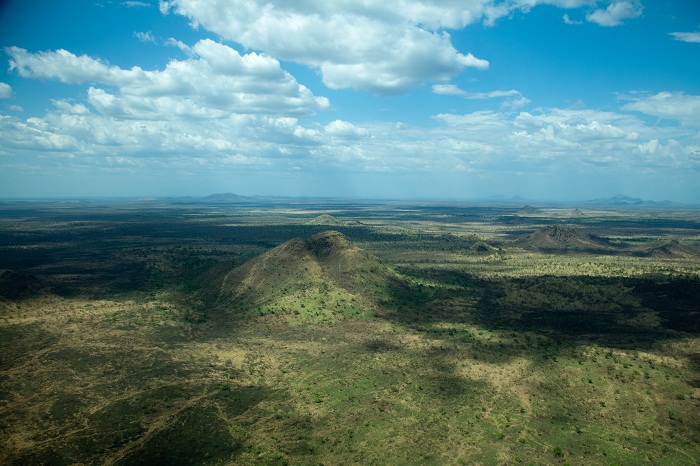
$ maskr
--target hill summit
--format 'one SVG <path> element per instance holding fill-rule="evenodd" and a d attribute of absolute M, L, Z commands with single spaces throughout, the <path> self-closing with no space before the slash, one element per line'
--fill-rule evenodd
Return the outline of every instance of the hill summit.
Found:
<path fill-rule="evenodd" d="M 344 222 L 328 214 L 322 214 L 307 222 L 308 225 L 318 225 L 333 226 L 337 226 L 344 225 Z"/>
<path fill-rule="evenodd" d="M 307 225 L 328 226 L 351 226 L 362 225 L 362 223 L 356 220 L 346 221 L 341 220 L 328 214 L 322 214 L 310 220 L 306 223 Z"/>
<path fill-rule="evenodd" d="M 402 280 L 375 256 L 353 244 L 347 237 L 336 231 L 326 231 L 307 238 L 295 238 L 271 250 L 232 270 L 224 277 L 219 293 L 218 301 L 219 307 L 231 310 L 253 311 L 262 314 L 282 314 L 306 317 L 322 320 L 362 315 L 374 309 L 379 301 L 387 297 L 389 287 L 403 284 Z"/>
<path fill-rule="evenodd" d="M 694 248 L 691 246 L 681 244 L 677 239 L 670 240 L 661 242 L 648 248 L 645 255 L 649 257 L 666 258 L 690 258 L 699 255 L 698 247 Z"/>
<path fill-rule="evenodd" d="M 516 241 L 517 245 L 525 249 L 546 252 L 559 252 L 566 251 L 573 252 L 578 251 L 585 252 L 601 252 L 611 250 L 611 245 L 607 240 L 571 227 L 559 225 L 550 225 L 534 232 Z"/>

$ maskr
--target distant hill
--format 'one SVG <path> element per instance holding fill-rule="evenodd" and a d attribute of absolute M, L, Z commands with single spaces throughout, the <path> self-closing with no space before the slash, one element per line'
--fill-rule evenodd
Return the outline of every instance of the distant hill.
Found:
<path fill-rule="evenodd" d="M 570 215 L 573 217 L 582 217 L 586 215 L 579 209 L 577 208 L 573 210 Z"/>
<path fill-rule="evenodd" d="M 697 247 L 694 247 L 681 244 L 678 240 L 670 240 L 661 242 L 650 247 L 645 251 L 645 255 L 649 257 L 664 258 L 689 258 L 699 256 L 700 252 Z"/>
<path fill-rule="evenodd" d="M 640 198 L 636 198 L 621 194 L 608 198 L 603 198 L 586 201 L 587 204 L 611 206 L 668 206 L 681 205 L 671 201 L 659 201 L 661 202 L 645 200 Z"/>
<path fill-rule="evenodd" d="M 498 202 L 519 202 L 524 200 L 523 198 L 517 195 L 512 196 L 508 196 L 497 194 L 486 197 L 482 199 L 483 201 Z"/>
<path fill-rule="evenodd" d="M 518 211 L 517 215 L 524 215 L 535 214 L 537 211 L 537 209 L 529 205 L 525 205 Z"/>
<path fill-rule="evenodd" d="M 328 214 L 323 214 L 305 223 L 308 225 L 335 226 L 341 226 L 360 225 L 363 223 L 356 221 L 346 221 L 340 220 Z"/>
<path fill-rule="evenodd" d="M 551 225 L 534 232 L 516 241 L 516 245 L 524 249 L 546 252 L 574 252 L 578 251 L 585 252 L 603 252 L 612 250 L 612 246 L 607 240 L 574 228 L 558 225 Z"/>
<path fill-rule="evenodd" d="M 218 193 L 207 196 L 202 199 L 209 202 L 234 202 L 248 200 L 252 198 L 232 193 Z"/>
<path fill-rule="evenodd" d="M 505 224 L 511 225 L 515 225 L 524 223 L 524 219 L 518 215 L 516 214 L 512 214 L 514 215 L 507 215 L 501 216 L 498 218 L 498 222 Z"/>
<path fill-rule="evenodd" d="M 217 303 L 222 308 L 232 310 L 252 310 L 262 314 L 270 313 L 283 314 L 313 318 L 331 319 L 362 314 L 375 307 L 380 300 L 388 298 L 389 287 L 402 287 L 406 285 L 394 272 L 380 262 L 377 257 L 353 244 L 347 237 L 336 231 L 327 231 L 307 238 L 295 238 L 257 257 L 228 273 L 222 282 Z"/>
<path fill-rule="evenodd" d="M 498 249 L 489 244 L 483 241 L 479 240 L 475 242 L 475 243 L 471 245 L 470 249 L 472 252 L 479 253 L 490 253 L 496 251 Z"/>

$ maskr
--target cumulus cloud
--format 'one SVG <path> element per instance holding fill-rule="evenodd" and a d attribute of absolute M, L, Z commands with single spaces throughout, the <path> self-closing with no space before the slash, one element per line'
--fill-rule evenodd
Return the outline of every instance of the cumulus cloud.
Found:
<path fill-rule="evenodd" d="M 401 93 L 422 82 L 446 81 L 466 68 L 486 69 L 490 63 L 469 53 L 461 53 L 455 49 L 448 34 L 440 28 L 461 28 L 483 17 L 490 1 L 476 1 L 469 5 L 451 4 L 432 6 L 423 2 L 404 0 L 399 5 L 375 0 L 361 3 L 348 1 L 331 2 L 311 0 L 305 2 L 263 1 L 224 1 L 198 2 L 191 0 L 160 2 L 161 12 L 173 11 L 226 38 L 237 42 L 248 48 L 263 51 L 281 59 L 302 63 L 319 69 L 324 83 L 332 89 L 353 88 L 380 94 Z"/>
<path fill-rule="evenodd" d="M 132 160 L 148 160 L 171 166 L 176 163 L 192 170 L 203 163 L 221 163 L 226 158 L 228 164 L 236 162 L 243 165 L 267 165 L 274 159 L 283 164 L 286 158 L 295 164 L 299 158 L 308 157 L 309 149 L 322 145 L 322 132 L 317 129 L 303 127 L 295 118 L 254 115 L 231 115 L 217 120 L 193 119 L 155 120 L 115 118 L 91 111 L 84 105 L 61 100 L 54 102 L 55 109 L 41 118 L 34 117 L 24 120 L 11 116 L 0 117 L 0 147 L 16 155 L 20 153 L 65 156 L 70 156 L 77 163 L 82 160 L 97 168 L 117 152 L 122 157 Z"/>
<path fill-rule="evenodd" d="M 696 126 L 700 124 L 700 96 L 692 95 L 687 95 L 681 92 L 661 92 L 654 95 L 636 96 L 623 96 L 622 99 L 633 101 L 623 106 L 623 110 L 628 110 L 635 111 L 661 118 L 677 120 L 684 124 Z"/>
<path fill-rule="evenodd" d="M 348 122 L 340 120 L 334 120 L 334 121 L 326 125 L 324 129 L 326 134 L 334 137 L 357 140 L 369 137 L 369 133 L 366 129 L 358 127 Z"/>
<path fill-rule="evenodd" d="M 588 168 L 594 172 L 603 166 L 610 170 L 618 169 L 622 172 L 633 169 L 640 163 L 639 158 L 644 148 L 654 148 L 654 139 L 668 149 L 649 156 L 657 166 L 668 166 L 679 163 L 670 155 L 680 156 L 687 151 L 689 141 L 676 145 L 668 143 L 674 137 L 680 138 L 681 131 L 671 130 L 665 132 L 648 126 L 642 121 L 626 113 L 550 108 L 515 115 L 494 111 L 481 111 L 462 114 L 439 114 L 432 117 L 440 124 L 430 128 L 420 128 L 404 125 L 399 132 L 393 124 L 362 125 L 372 132 L 372 138 L 361 143 L 363 158 L 357 157 L 354 163 L 383 170 L 452 173 L 457 170 L 481 174 L 485 176 L 498 176 L 509 171 L 532 173 L 536 170 L 552 171 Z M 698 165 L 686 158 L 688 169 Z"/>
<path fill-rule="evenodd" d="M 12 97 L 13 95 L 13 91 L 10 85 L 6 84 L 7 83 L 0 82 L 0 99 L 7 99 Z"/>
<path fill-rule="evenodd" d="M 630 140 L 637 140 L 639 136 L 637 132 L 628 132 L 611 124 L 602 123 L 596 120 L 590 121 L 586 121 L 576 124 L 568 124 L 562 121 L 548 122 L 545 118 L 540 125 L 538 130 L 529 134 L 541 137 L 548 141 L 556 141 L 561 144 L 568 145 L 581 142 L 591 142 L 595 141 L 599 142 L 607 140 L 621 139 Z M 527 114 L 527 118 L 536 118 L 531 115 Z M 516 126 L 518 126 L 518 120 L 516 119 Z M 523 117 L 522 113 L 519 118 Z"/>
<path fill-rule="evenodd" d="M 486 0 L 427 2 L 420 0 L 365 0 L 361 2 L 350 0 L 308 0 L 297 2 L 282 0 L 214 0 L 203 2 L 196 0 L 160 0 L 159 7 L 163 14 L 175 13 L 189 18 L 193 27 L 202 27 L 252 50 L 259 50 L 280 59 L 304 64 L 319 69 L 324 84 L 333 89 L 351 88 L 378 94 L 393 94 L 402 93 L 422 83 L 444 83 L 467 68 L 486 70 L 489 66 L 488 60 L 455 48 L 447 31 L 462 28 L 480 21 L 489 26 L 516 11 L 526 13 L 535 6 L 543 4 L 569 9 L 597 5 L 597 0 Z M 635 1 L 618 1 L 609 4 L 606 9 L 598 9 L 588 14 L 588 20 L 606 26 L 619 25 L 623 20 L 641 15 L 642 7 Z M 566 14 L 564 19 L 571 24 L 575 23 Z"/>
<path fill-rule="evenodd" d="M 673 32 L 668 34 L 673 36 L 675 40 L 692 43 L 700 43 L 700 32 Z"/>
<path fill-rule="evenodd" d="M 643 7 L 639 2 L 632 1 L 611 2 L 606 9 L 597 9 L 586 16 L 586 19 L 601 26 L 611 27 L 621 25 L 625 19 L 632 19 L 640 17 L 643 11 Z"/>
<path fill-rule="evenodd" d="M 24 77 L 54 79 L 71 84 L 94 83 L 119 88 L 118 93 L 95 87 L 88 89 L 88 100 L 98 110 L 109 115 L 129 118 L 168 119 L 173 117 L 220 118 L 230 113 L 243 113 L 277 115 L 308 115 L 331 107 L 326 97 L 317 97 L 281 68 L 278 61 L 268 56 L 255 53 L 241 55 L 234 49 L 205 38 L 192 47 L 193 58 L 182 61 L 171 60 L 163 70 L 148 71 L 137 67 L 123 69 L 85 55 L 77 56 L 65 50 L 34 53 L 15 47 L 7 47 L 6 51 L 11 58 L 10 67 Z"/>
<path fill-rule="evenodd" d="M 413 173 L 423 177 L 431 173 L 440 178 L 458 172 L 500 177 L 507 173 L 555 172 L 559 170 L 584 170 L 629 173 L 641 167 L 669 167 L 691 171 L 700 168 L 700 143 L 694 130 L 691 136 L 685 127 L 670 125 L 649 125 L 630 113 L 584 109 L 539 109 L 515 114 L 497 111 L 481 111 L 462 114 L 440 114 L 433 117 L 435 124 L 419 126 L 398 122 L 352 122 L 336 120 L 324 125 L 287 116 L 270 116 L 262 114 L 229 114 L 217 119 L 177 118 L 146 114 L 127 118 L 114 117 L 112 113 L 97 111 L 91 103 L 63 99 L 53 101 L 54 108 L 43 117 L 23 119 L 0 114 L 0 154 L 39 154 L 52 157 L 55 166 L 88 165 L 94 169 L 136 167 L 156 170 L 166 165 L 170 173 L 177 169 L 189 173 L 213 173 L 235 165 L 236 172 L 274 169 L 280 171 L 378 173 Z M 110 93 L 93 87 L 93 100 L 105 99 L 104 106 L 109 105 Z"/>
<path fill-rule="evenodd" d="M 510 134 L 504 137 L 522 154 L 527 154 L 534 159 L 545 158 L 549 159 L 563 157 L 581 159 L 582 163 L 591 164 L 618 165 L 625 166 L 630 163 L 630 155 L 636 148 L 641 137 L 640 132 L 645 127 L 640 121 L 623 114 L 586 110 L 554 109 L 541 109 L 537 113 L 521 112 L 513 121 Z"/>

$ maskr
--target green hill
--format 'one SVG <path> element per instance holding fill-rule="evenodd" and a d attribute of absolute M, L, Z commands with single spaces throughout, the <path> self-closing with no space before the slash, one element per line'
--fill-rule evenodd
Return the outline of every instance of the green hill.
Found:
<path fill-rule="evenodd" d="M 217 302 L 219 308 L 232 311 L 246 311 L 261 314 L 278 314 L 290 316 L 296 319 L 329 320 L 367 315 L 375 311 L 380 301 L 390 298 L 390 288 L 405 285 L 404 281 L 370 253 L 354 245 L 347 237 L 336 231 L 326 231 L 307 238 L 295 238 L 261 255 L 228 273 L 224 278 L 221 285 Z"/>

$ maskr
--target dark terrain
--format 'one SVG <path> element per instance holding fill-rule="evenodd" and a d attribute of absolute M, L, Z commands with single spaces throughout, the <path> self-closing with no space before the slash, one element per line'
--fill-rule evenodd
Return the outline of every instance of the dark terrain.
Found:
<path fill-rule="evenodd" d="M 700 451 L 700 214 L 677 206 L 543 206 L 288 200 L 264 200 L 219 194 L 206 200 L 3 202 L 0 211 L 0 464 L 697 464 Z"/>

